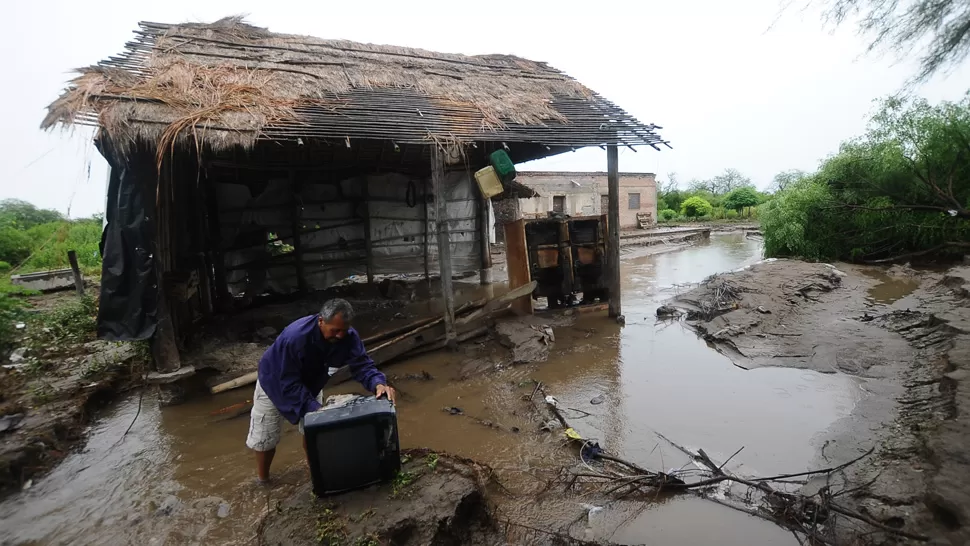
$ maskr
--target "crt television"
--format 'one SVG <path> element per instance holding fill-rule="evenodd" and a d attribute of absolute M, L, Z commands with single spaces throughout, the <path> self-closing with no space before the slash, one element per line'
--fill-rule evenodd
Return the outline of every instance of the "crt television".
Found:
<path fill-rule="evenodd" d="M 314 494 L 324 496 L 365 487 L 380 482 L 392 480 L 400 469 L 400 451 L 395 408 L 386 398 L 360 397 L 344 405 L 327 408 L 307 415 L 304 420 L 304 431 Z"/>

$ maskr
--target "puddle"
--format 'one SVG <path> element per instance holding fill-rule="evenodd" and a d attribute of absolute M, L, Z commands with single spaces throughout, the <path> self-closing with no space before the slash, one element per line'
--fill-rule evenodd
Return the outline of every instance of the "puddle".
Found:
<path fill-rule="evenodd" d="M 904 299 L 915 291 L 919 287 L 919 282 L 915 279 L 910 279 L 891 276 L 882 271 L 870 270 L 862 270 L 863 274 L 880 282 L 867 290 L 867 295 L 873 302 L 887 305 L 892 304 Z"/>
<path fill-rule="evenodd" d="M 434 352 L 388 368 L 388 375 L 431 373 L 433 381 L 400 380 L 399 417 L 403 447 L 426 447 L 476 459 L 493 466 L 500 481 L 513 492 L 527 494 L 544 474 L 575 462 L 556 436 L 539 432 L 523 397 L 532 390 L 525 382 L 538 378 L 565 408 L 572 425 L 585 436 L 598 438 L 603 446 L 649 468 L 680 467 L 685 458 L 654 435 L 657 431 L 688 447 L 702 447 L 718 462 L 745 446 L 729 468 L 745 474 L 805 471 L 816 457 L 820 434 L 851 411 L 862 391 L 849 376 L 788 369 L 741 370 L 678 324 L 657 323 L 654 314 L 658 303 L 672 296 L 676 286 L 697 282 L 714 273 L 733 270 L 760 261 L 761 244 L 740 234 L 712 235 L 711 240 L 681 251 L 651 256 L 624 255 L 623 310 L 627 320 L 624 328 L 602 317 L 580 316 L 572 326 L 557 330 L 557 340 L 548 362 L 533 366 L 521 366 L 461 379 L 468 357 L 461 353 Z M 253 459 L 244 445 L 248 417 L 215 423 L 208 413 L 252 396 L 248 388 L 162 410 L 147 395 L 132 430 L 122 439 L 138 408 L 138 396 L 127 399 L 97 421 L 85 450 L 68 457 L 63 464 L 29 490 L 0 504 L 1 544 L 73 544 L 136 543 L 151 544 L 242 544 L 253 539 L 253 523 L 268 503 L 266 492 L 253 488 Z M 623 519 L 606 509 L 603 525 L 590 527 L 594 536 L 624 543 L 678 544 L 795 544 L 791 535 L 766 522 L 703 500 L 687 497 L 672 498 Z M 273 469 L 285 481 L 305 480 L 299 436 L 294 427 L 286 427 Z M 530 514 L 530 506 L 508 506 L 511 515 L 540 525 L 548 514 Z M 449 415 L 444 407 L 460 407 L 465 415 Z M 219 518 L 219 505 L 228 504 L 229 516 Z M 354 388 L 346 383 L 333 392 L 347 392 Z M 483 419 L 501 428 L 482 426 Z"/>

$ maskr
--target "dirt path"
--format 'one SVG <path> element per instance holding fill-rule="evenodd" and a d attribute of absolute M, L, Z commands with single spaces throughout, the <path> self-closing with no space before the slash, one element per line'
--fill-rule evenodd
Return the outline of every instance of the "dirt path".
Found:
<path fill-rule="evenodd" d="M 825 373 L 843 373 L 864 378 L 859 387 L 870 393 L 827 439 L 821 451 L 822 459 L 847 459 L 876 445 L 876 455 L 851 478 L 857 484 L 870 484 L 851 495 L 860 511 L 887 525 L 927 535 L 942 544 L 966 544 L 970 537 L 967 525 L 970 514 L 970 419 L 964 411 L 970 406 L 970 292 L 970 267 L 957 267 L 945 273 L 922 273 L 901 267 L 885 270 L 779 260 L 759 264 L 742 271 L 715 276 L 675 299 L 674 306 L 687 311 L 687 323 L 741 368 L 779 366 L 811 369 Z"/>

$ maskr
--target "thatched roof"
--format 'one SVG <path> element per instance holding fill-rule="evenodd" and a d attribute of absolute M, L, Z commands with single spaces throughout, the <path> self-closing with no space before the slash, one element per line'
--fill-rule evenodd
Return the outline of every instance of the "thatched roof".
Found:
<path fill-rule="evenodd" d="M 100 126 L 118 143 L 145 142 L 163 149 L 183 138 L 194 138 L 217 150 L 239 145 L 250 147 L 259 139 L 290 140 L 313 138 L 333 140 L 378 139 L 400 143 L 457 142 L 524 142 L 560 147 L 614 144 L 634 146 L 666 144 L 651 125 L 642 123 L 571 78 L 543 63 L 505 55 L 468 56 L 274 33 L 244 23 L 240 18 L 227 18 L 211 24 L 163 24 L 143 22 L 124 52 L 83 70 L 52 105 L 41 127 L 71 124 Z"/>

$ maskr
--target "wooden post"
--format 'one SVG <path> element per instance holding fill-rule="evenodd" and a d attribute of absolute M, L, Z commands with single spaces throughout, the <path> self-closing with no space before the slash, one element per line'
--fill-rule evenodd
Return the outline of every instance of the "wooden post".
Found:
<path fill-rule="evenodd" d="M 531 279 L 526 237 L 524 226 L 525 222 L 522 218 L 504 225 L 506 256 L 509 286 L 510 290 L 529 284 Z M 511 305 L 514 312 L 521 315 L 534 313 L 531 294 L 514 300 Z"/>
<path fill-rule="evenodd" d="M 422 198 L 424 202 L 424 269 L 425 281 L 430 294 L 431 283 L 430 278 L 430 239 L 429 224 L 431 220 L 429 207 L 427 181 L 425 180 L 422 186 L 423 191 Z"/>
<path fill-rule="evenodd" d="M 451 246 L 447 207 L 447 194 L 445 184 L 445 168 L 442 150 L 437 145 L 432 144 L 431 160 L 432 164 L 432 191 L 435 203 L 435 220 L 437 231 L 438 254 L 441 288 L 444 311 L 446 341 L 451 347 L 456 344 L 456 333 L 454 321 L 454 299 L 452 279 Z"/>
<path fill-rule="evenodd" d="M 305 268 L 303 259 L 302 242 L 302 203 L 299 195 L 300 189 L 300 184 L 295 170 L 289 170 L 289 176 L 292 199 L 291 219 L 292 221 L 291 226 L 297 275 L 298 287 L 299 291 L 304 294 L 309 292 L 309 288 L 305 276 Z"/>
<path fill-rule="evenodd" d="M 157 304 L 157 319 L 156 330 L 152 339 L 152 351 L 157 371 L 161 373 L 168 373 L 173 372 L 181 368 L 180 355 L 175 335 L 174 324 L 169 309 L 169 305 L 167 297 L 167 292 L 164 288 L 163 276 L 159 275 L 157 282 L 158 287 Z"/>
<path fill-rule="evenodd" d="M 173 372 L 181 368 L 180 354 L 177 341 L 178 333 L 177 317 L 172 314 L 167 287 L 167 275 L 173 270 L 172 229 L 173 216 L 172 211 L 173 169 L 172 160 L 168 159 L 163 165 L 163 169 L 157 178 L 155 212 L 154 222 L 155 228 L 155 250 L 153 257 L 156 275 L 156 329 L 152 338 L 152 351 L 157 371 L 163 373 Z"/>
<path fill-rule="evenodd" d="M 618 317 L 622 315 L 621 306 L 620 239 L 620 225 L 619 212 L 620 208 L 618 162 L 618 149 L 616 145 L 607 145 L 608 173 L 608 245 L 607 249 L 608 257 L 608 271 L 607 284 L 609 292 L 609 316 Z"/>
<path fill-rule="evenodd" d="M 472 182 L 478 198 L 478 234 L 480 241 L 480 285 L 487 285 L 491 283 L 491 273 L 492 263 L 490 255 L 488 199 L 482 192 L 478 184 Z"/>
<path fill-rule="evenodd" d="M 79 267 L 76 252 L 75 250 L 69 250 L 67 254 L 73 274 L 78 297 L 84 297 L 84 284 Z"/>
<path fill-rule="evenodd" d="M 371 221 L 370 198 L 369 189 L 369 179 L 365 177 L 362 190 L 362 194 L 364 201 L 363 205 L 364 217 L 366 273 L 368 284 L 374 284 L 374 262 L 372 236 L 371 230 L 372 226 Z"/>
<path fill-rule="evenodd" d="M 223 243 L 221 239 L 221 225 L 215 185 L 207 180 L 205 191 L 206 206 L 210 254 L 213 272 L 212 273 L 215 286 L 215 293 L 216 307 L 222 310 L 230 304 L 231 298 L 227 280 L 224 254 L 222 250 Z"/>

